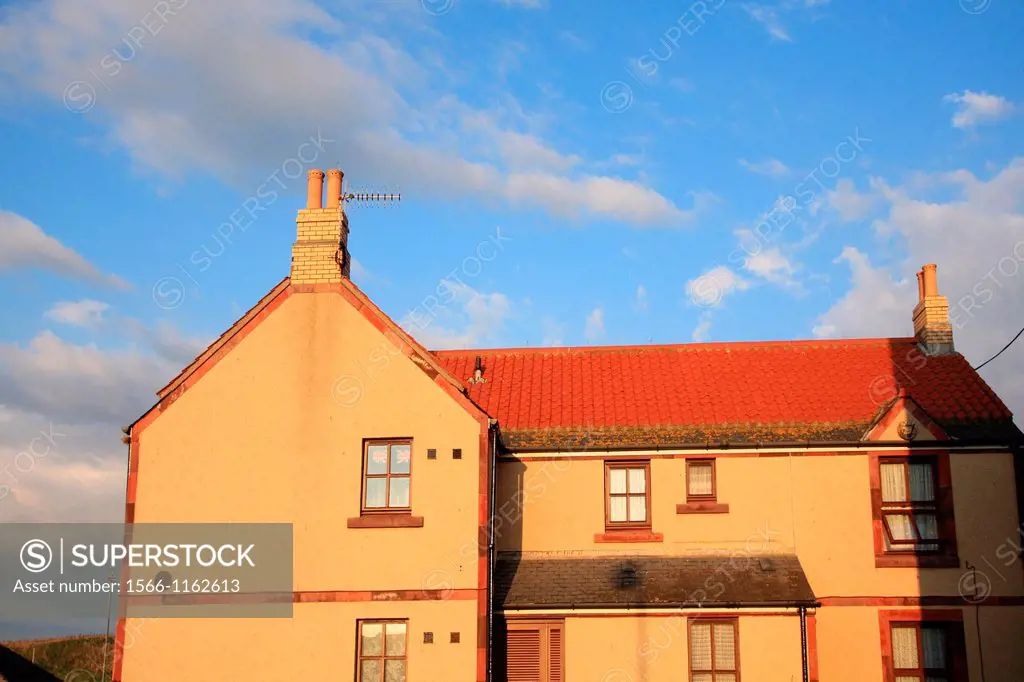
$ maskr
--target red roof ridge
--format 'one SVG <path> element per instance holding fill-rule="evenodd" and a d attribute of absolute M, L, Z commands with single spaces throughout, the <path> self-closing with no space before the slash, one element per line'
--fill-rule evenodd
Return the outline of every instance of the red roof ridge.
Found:
<path fill-rule="evenodd" d="M 872 345 L 917 344 L 919 340 L 915 337 L 878 337 L 869 338 L 813 339 L 717 342 L 591 346 L 549 346 L 527 347 L 483 348 L 436 350 L 430 352 L 436 355 L 447 356 L 478 354 L 540 353 L 572 353 L 583 352 L 588 353 L 632 351 L 685 350 L 689 351 L 704 350 L 727 350 L 735 348 L 782 347 L 790 346 L 811 347 L 819 346 L 823 347 Z"/>

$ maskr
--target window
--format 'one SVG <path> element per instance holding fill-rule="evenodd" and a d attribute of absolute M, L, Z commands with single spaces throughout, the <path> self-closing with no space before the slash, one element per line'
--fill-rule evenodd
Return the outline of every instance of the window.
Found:
<path fill-rule="evenodd" d="M 883 682 L 968 682 L 969 677 L 964 632 L 963 611 L 959 609 L 898 609 L 878 611 L 881 639 Z"/>
<path fill-rule="evenodd" d="M 716 493 L 715 460 L 711 459 L 686 460 L 686 496 L 688 502 L 716 501 Z"/>
<path fill-rule="evenodd" d="M 649 511 L 650 489 L 649 483 L 650 473 L 649 461 L 641 463 L 606 463 L 606 528 L 651 528 Z"/>
<path fill-rule="evenodd" d="M 940 537 L 936 491 L 935 463 L 930 461 L 920 462 L 905 460 L 884 460 L 880 460 L 881 499 L 881 513 L 885 535 L 885 551 L 936 552 L 940 549 Z"/>
<path fill-rule="evenodd" d="M 916 623 L 894 623 L 891 627 L 892 671 L 895 682 L 950 682 L 954 680 L 951 651 L 946 626 L 942 624 Z"/>
<path fill-rule="evenodd" d="M 358 650 L 358 682 L 406 682 L 407 629 L 407 621 L 359 621 L 358 626 L 359 633 Z"/>
<path fill-rule="evenodd" d="M 379 512 L 410 511 L 411 455 L 411 440 L 372 440 L 365 443 L 362 512 Z"/>
<path fill-rule="evenodd" d="M 947 452 L 931 456 L 897 457 L 870 457 L 876 567 L 924 567 L 937 568 L 958 566 L 957 549 L 949 456 Z"/>
<path fill-rule="evenodd" d="M 739 657 L 737 641 L 737 634 L 738 625 L 736 620 L 717 620 L 695 619 L 690 621 L 689 639 L 691 682 L 739 682 Z"/>

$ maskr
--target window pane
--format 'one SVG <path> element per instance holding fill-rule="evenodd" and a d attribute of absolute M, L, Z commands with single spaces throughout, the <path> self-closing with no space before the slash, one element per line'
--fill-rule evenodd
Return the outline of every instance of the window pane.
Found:
<path fill-rule="evenodd" d="M 920 682 L 921 678 L 916 676 L 898 676 L 895 678 L 895 682 Z"/>
<path fill-rule="evenodd" d="M 894 669 L 916 669 L 919 665 L 919 660 L 917 644 L 917 629 L 907 627 L 892 627 L 892 648 Z"/>
<path fill-rule="evenodd" d="M 736 675 L 732 673 L 717 673 L 715 677 L 716 682 L 736 682 Z"/>
<path fill-rule="evenodd" d="M 916 514 L 914 518 L 921 538 L 928 540 L 934 540 L 939 538 L 938 532 L 937 519 L 934 514 Z"/>
<path fill-rule="evenodd" d="M 381 682 L 382 662 L 380 659 L 365 659 L 361 661 L 361 667 L 360 682 Z"/>
<path fill-rule="evenodd" d="M 389 507 L 409 507 L 409 495 L 410 479 L 407 477 L 391 477 L 390 484 Z"/>
<path fill-rule="evenodd" d="M 894 540 L 915 540 L 911 523 L 911 518 L 909 514 L 887 514 L 884 518 L 888 525 Z"/>
<path fill-rule="evenodd" d="M 708 464 L 689 465 L 688 472 L 689 477 L 688 486 L 688 494 L 695 496 L 708 496 L 713 494 L 713 488 L 712 465 Z"/>
<path fill-rule="evenodd" d="M 880 465 L 882 501 L 887 502 L 906 502 L 906 470 L 905 465 L 897 463 L 886 463 Z"/>
<path fill-rule="evenodd" d="M 615 494 L 623 494 L 627 492 L 626 487 L 626 471 L 623 469 L 618 469 L 614 468 L 609 470 L 609 481 L 610 485 L 609 492 Z"/>
<path fill-rule="evenodd" d="M 921 630 L 924 662 L 924 667 L 928 669 L 936 669 L 941 670 L 946 668 L 946 641 L 944 629 L 932 627 L 926 627 Z"/>
<path fill-rule="evenodd" d="M 629 521 L 638 522 L 642 522 L 646 521 L 646 499 L 644 495 L 635 496 L 631 495 L 629 498 Z"/>
<path fill-rule="evenodd" d="M 406 474 L 410 472 L 411 452 L 411 446 L 406 444 L 401 445 L 391 445 L 391 456 L 390 469 L 391 473 Z"/>
<path fill-rule="evenodd" d="M 735 670 L 735 648 L 734 627 L 730 624 L 714 624 L 714 633 L 715 667 L 716 670 Z"/>
<path fill-rule="evenodd" d="M 692 682 L 714 682 L 712 673 L 694 673 L 691 678 Z"/>
<path fill-rule="evenodd" d="M 361 656 L 367 656 L 380 655 L 382 651 L 382 625 L 378 623 L 366 623 L 361 625 Z"/>
<path fill-rule="evenodd" d="M 933 475 L 933 467 L 929 464 L 910 464 L 910 482 L 911 500 L 915 502 L 931 502 L 935 500 L 935 493 Z"/>
<path fill-rule="evenodd" d="M 367 461 L 366 472 L 369 474 L 383 474 L 387 473 L 387 453 L 388 447 L 385 445 L 369 445 L 367 449 Z"/>
<path fill-rule="evenodd" d="M 368 478 L 366 481 L 366 499 L 365 506 L 368 508 L 385 508 L 386 482 L 386 478 Z"/>
<path fill-rule="evenodd" d="M 629 493 L 646 493 L 646 468 L 635 468 L 628 470 L 629 474 Z"/>
<path fill-rule="evenodd" d="M 389 660 L 385 662 L 385 682 L 405 682 L 405 668 L 406 664 L 405 660 Z"/>
<path fill-rule="evenodd" d="M 618 496 L 610 498 L 610 521 L 615 522 L 623 522 L 627 521 L 626 502 L 626 497 L 622 496 Z"/>
<path fill-rule="evenodd" d="M 388 656 L 403 656 L 405 653 L 406 639 L 406 623 L 388 623 L 386 626 L 386 647 L 385 654 Z"/>
<path fill-rule="evenodd" d="M 711 654 L 711 626 L 708 624 L 694 624 L 691 628 L 691 663 L 693 671 L 706 671 L 712 669 Z M 695 681 L 698 676 L 694 676 Z"/>

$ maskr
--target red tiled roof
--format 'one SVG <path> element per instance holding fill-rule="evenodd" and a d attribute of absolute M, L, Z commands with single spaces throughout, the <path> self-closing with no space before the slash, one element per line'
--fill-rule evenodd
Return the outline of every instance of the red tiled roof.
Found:
<path fill-rule="evenodd" d="M 748 440 L 857 440 L 902 387 L 932 418 L 944 425 L 1006 424 L 1012 417 L 1008 409 L 960 354 L 924 356 L 913 338 L 884 339 L 692 344 L 648 346 L 435 351 L 442 365 L 468 388 L 469 396 L 500 424 L 503 433 L 519 433 L 519 445 L 530 446 L 532 433 L 589 429 L 621 431 L 661 429 L 669 442 L 738 441 L 737 432 L 748 432 Z M 482 357 L 485 383 L 471 383 L 476 356 Z"/>

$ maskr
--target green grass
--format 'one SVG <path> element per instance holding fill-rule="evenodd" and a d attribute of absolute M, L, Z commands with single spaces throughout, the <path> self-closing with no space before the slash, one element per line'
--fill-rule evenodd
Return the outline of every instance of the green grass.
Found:
<path fill-rule="evenodd" d="M 93 635 L 4 643 L 4 646 L 60 679 L 69 682 L 99 682 L 110 679 L 113 655 L 113 638 L 106 638 L 100 635 Z M 104 655 L 104 644 L 106 644 L 106 675 L 101 679 L 101 671 Z"/>

